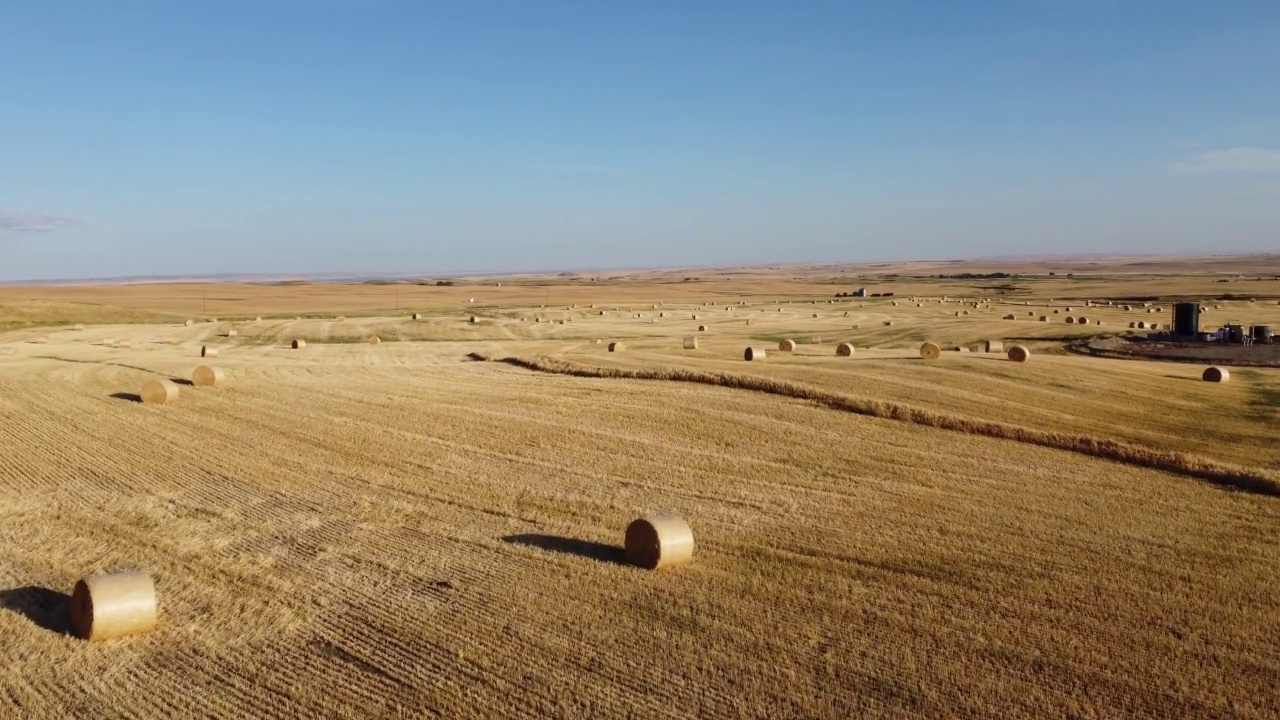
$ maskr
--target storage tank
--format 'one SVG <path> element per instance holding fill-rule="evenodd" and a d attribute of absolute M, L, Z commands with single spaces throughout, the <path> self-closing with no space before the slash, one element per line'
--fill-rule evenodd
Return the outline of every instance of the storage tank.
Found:
<path fill-rule="evenodd" d="M 1174 304 L 1173 334 L 1179 336 L 1195 336 L 1199 331 L 1200 304 L 1195 302 L 1180 302 Z"/>
<path fill-rule="evenodd" d="M 1264 344 L 1270 344 L 1273 340 L 1273 334 L 1270 326 L 1262 325 L 1256 325 L 1251 328 L 1251 335 L 1255 343 Z"/>
<path fill-rule="evenodd" d="M 1226 325 L 1226 341 L 1229 343 L 1243 343 L 1244 337 L 1245 337 L 1244 328 L 1242 325 Z"/>

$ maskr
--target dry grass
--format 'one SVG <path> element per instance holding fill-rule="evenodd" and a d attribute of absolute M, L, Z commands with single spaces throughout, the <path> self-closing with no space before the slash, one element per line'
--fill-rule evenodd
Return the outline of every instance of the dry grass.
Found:
<path fill-rule="evenodd" d="M 1199 382 L 1201 368 L 1064 355 L 1061 341 L 1098 331 L 1093 326 L 1004 321 L 1000 299 L 966 316 L 926 295 L 988 297 L 982 281 L 884 280 L 904 302 L 843 299 L 817 320 L 809 304 L 856 285 L 828 270 L 788 269 L 711 282 L 642 276 L 593 285 L 575 278 L 512 280 L 509 301 L 486 303 L 487 286 L 404 289 L 399 314 L 388 286 L 237 287 L 191 286 L 219 298 L 218 317 L 266 317 L 225 342 L 222 361 L 235 381 L 217 390 L 191 390 L 163 409 L 128 401 L 146 379 L 188 377 L 202 343 L 224 343 L 187 289 L 146 287 L 48 290 L 49 302 L 128 301 L 123 311 L 173 315 L 165 323 L 64 318 L 93 325 L 85 333 L 34 322 L 0 333 L 0 406 L 0 687 L 0 717 L 291 717 L 1256 718 L 1280 717 L 1280 502 L 1275 497 L 1278 370 L 1241 370 L 1225 385 Z M 162 621 L 154 633 L 90 646 L 66 634 L 66 593 L 86 574 L 136 567 L 156 578 Z M 1021 282 L 1037 314 L 1086 301 L 1248 286 L 1259 302 L 1226 302 L 1221 315 L 1280 318 L 1261 281 L 1214 284 L 1213 278 L 1077 279 Z M 651 573 L 624 564 L 623 530 L 636 516 L 676 511 L 698 537 L 693 563 Z M 1032 364 L 972 353 L 919 361 L 920 342 L 969 347 L 989 337 L 1033 348 Z M 681 348 L 694 310 L 735 306 L 692 353 Z M 806 338 L 794 351 L 745 365 L 743 346 L 774 347 L 784 337 Z M 1087 310 L 1117 332 L 1131 317 L 1117 304 Z M 466 362 L 467 353 L 531 364 L 541 373 L 499 362 Z M 835 338 L 858 343 L 857 357 L 836 357 Z M 126 353 L 90 341 L 105 336 L 133 343 Z M 625 340 L 628 352 L 609 354 L 597 338 Z M 314 340 L 303 352 L 287 350 L 291 338 Z"/>

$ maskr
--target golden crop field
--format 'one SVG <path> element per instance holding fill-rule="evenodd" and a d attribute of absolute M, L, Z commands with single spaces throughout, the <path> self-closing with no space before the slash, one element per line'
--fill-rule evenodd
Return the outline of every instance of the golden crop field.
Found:
<path fill-rule="evenodd" d="M 0 287 L 0 495 L 0 717 L 881 718 L 1280 718 L 1280 368 L 1234 368 L 1226 384 L 1201 382 L 1202 365 L 1094 358 L 1066 348 L 1074 338 L 1129 334 L 1128 321 L 1170 322 L 1172 300 L 1209 297 L 1204 322 L 1280 323 L 1280 260 L 1275 257 L 812 267 L 457 279 L 451 288 L 410 282 Z M 68 595 L 80 577 L 130 567 L 151 573 L 161 602 L 154 632 L 91 644 L 69 634 Z M 652 572 L 624 564 L 621 535 L 633 517 L 664 509 L 684 516 L 697 538 L 692 564 Z M 205 363 L 227 371 L 220 387 L 181 385 L 178 399 L 160 407 L 136 402 L 146 380 L 187 380 Z M 1029 363 L 980 350 L 986 339 L 1030 347 Z M 892 298 L 834 298 L 861 285 Z M 919 357 L 924 340 L 944 347 L 937 361 Z M 956 279 L 933 276 L 997 272 L 1020 277 Z M 744 362 L 746 346 L 765 348 L 764 361 Z M 1095 322 L 1065 325 L 1066 312 Z"/>

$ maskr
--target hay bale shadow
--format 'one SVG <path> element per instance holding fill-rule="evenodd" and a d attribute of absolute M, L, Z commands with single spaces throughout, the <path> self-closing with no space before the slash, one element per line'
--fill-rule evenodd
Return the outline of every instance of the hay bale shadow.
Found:
<path fill-rule="evenodd" d="M 178 378 L 168 378 L 175 384 L 185 386 L 192 386 L 194 385 L 192 380 L 184 378 Z"/>
<path fill-rule="evenodd" d="M 559 536 L 539 534 L 517 534 L 500 538 L 503 542 L 531 547 L 547 551 L 573 555 L 603 562 L 621 565 L 628 565 L 623 547 Z"/>
<path fill-rule="evenodd" d="M 141 403 L 142 399 L 140 395 L 136 393 L 118 392 L 110 395 L 111 398 L 135 403 Z"/>
<path fill-rule="evenodd" d="M 69 612 L 71 597 L 65 593 L 38 586 L 26 586 L 0 592 L 0 607 L 17 613 L 26 617 L 37 626 L 58 634 L 71 634 L 70 616 Z"/>

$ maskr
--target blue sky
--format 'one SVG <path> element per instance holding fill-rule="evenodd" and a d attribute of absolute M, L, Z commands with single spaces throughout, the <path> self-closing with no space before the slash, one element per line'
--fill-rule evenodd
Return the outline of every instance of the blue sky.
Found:
<path fill-rule="evenodd" d="M 0 280 L 154 274 L 421 271 L 425 273 L 1113 252 L 1259 251 L 1280 249 L 1280 2 L 1033 0 L 994 2 L 728 2 L 264 0 L 220 2 L 4 0 L 0 2 Z"/>

